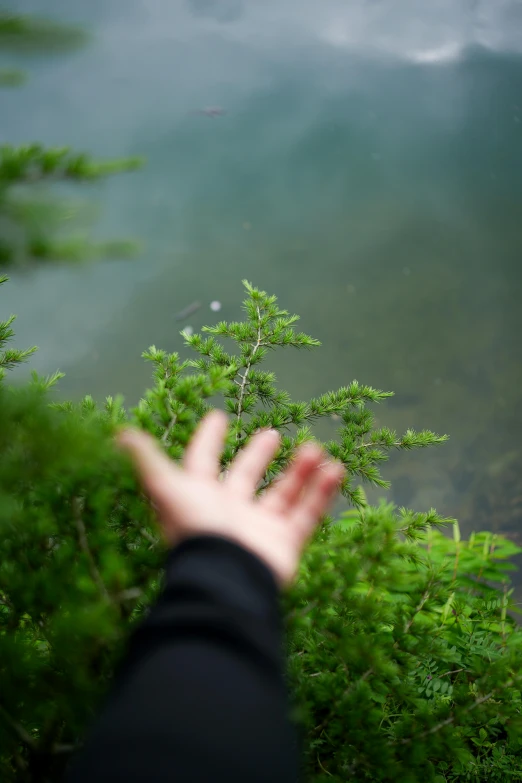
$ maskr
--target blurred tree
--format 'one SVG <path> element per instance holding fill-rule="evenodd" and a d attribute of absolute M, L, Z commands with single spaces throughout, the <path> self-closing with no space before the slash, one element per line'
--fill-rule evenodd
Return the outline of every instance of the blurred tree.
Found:
<path fill-rule="evenodd" d="M 85 209 L 71 201 L 70 197 L 58 197 L 56 188 L 60 184 L 95 181 L 114 173 L 133 170 L 141 164 L 141 159 L 134 158 L 97 162 L 84 153 L 75 153 L 67 147 L 47 148 L 37 143 L 15 146 L 2 142 L 0 146 L 0 266 L 22 266 L 34 261 L 82 261 L 99 256 L 125 257 L 136 253 L 139 247 L 136 242 L 125 240 L 97 243 L 90 241 L 85 231 L 71 235 L 70 230 L 71 222 L 86 215 Z M 84 44 L 89 39 L 84 31 L 45 20 L 30 18 L 0 10 L 0 52 L 30 54 L 72 51 Z M 22 71 L 9 67 L 0 69 L 0 87 L 10 87 L 22 85 L 27 75 Z"/>

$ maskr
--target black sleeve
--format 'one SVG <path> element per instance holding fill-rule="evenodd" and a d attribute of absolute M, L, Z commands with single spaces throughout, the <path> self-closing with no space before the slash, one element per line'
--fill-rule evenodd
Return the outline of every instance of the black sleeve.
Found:
<path fill-rule="evenodd" d="M 299 761 L 296 735 L 288 717 L 288 703 L 284 675 L 283 636 L 278 589 L 272 573 L 256 556 L 229 540 L 216 536 L 198 536 L 186 540 L 170 552 L 167 563 L 165 587 L 159 600 L 131 640 L 129 650 L 101 716 L 67 777 L 68 783 L 102 783 L 106 781 L 198 783 L 292 783 L 298 780 Z"/>

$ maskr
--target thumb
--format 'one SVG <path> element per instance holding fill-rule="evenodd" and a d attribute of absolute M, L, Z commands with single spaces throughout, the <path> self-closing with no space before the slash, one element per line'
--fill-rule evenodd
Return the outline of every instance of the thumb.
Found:
<path fill-rule="evenodd" d="M 128 427 L 117 436 L 117 442 L 120 447 L 129 453 L 137 469 L 140 480 L 145 490 L 153 501 L 160 500 L 167 486 L 176 479 L 179 470 L 172 460 L 164 453 L 155 439 L 150 435 L 140 430 Z"/>

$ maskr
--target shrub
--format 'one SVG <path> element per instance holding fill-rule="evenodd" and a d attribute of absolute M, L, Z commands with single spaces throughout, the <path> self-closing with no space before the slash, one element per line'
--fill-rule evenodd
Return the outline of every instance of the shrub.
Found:
<path fill-rule="evenodd" d="M 347 467 L 342 493 L 351 506 L 339 519 L 324 518 L 306 551 L 296 584 L 281 597 L 287 622 L 288 678 L 294 697 L 294 717 L 301 727 L 304 767 L 309 780 L 425 781 L 502 781 L 522 779 L 520 731 L 520 666 L 522 635 L 510 615 L 509 557 L 520 550 L 504 538 L 483 532 L 461 541 L 457 523 L 430 510 L 421 514 L 385 503 L 370 507 L 358 480 L 386 488 L 379 468 L 391 451 L 431 446 L 446 440 L 427 430 L 400 435 L 387 428 L 376 428 L 370 407 L 391 395 L 356 382 L 303 403 L 277 387 L 274 374 L 260 367 L 271 351 L 284 347 L 311 348 L 319 343 L 294 328 L 298 318 L 279 308 L 276 299 L 247 284 L 244 322 L 220 323 L 184 340 L 198 357 L 189 361 L 152 347 L 143 355 L 153 366 L 153 384 L 137 407 L 127 412 L 121 398 L 108 398 L 101 407 L 88 396 L 79 403 L 49 403 L 48 390 L 59 377 L 33 377 L 27 388 L 1 390 L 0 469 L 0 779 L 56 782 L 104 693 L 127 636 L 159 589 L 163 554 L 151 512 L 126 458 L 113 447 L 112 434 L 128 420 L 155 435 L 173 459 L 179 459 L 199 419 L 218 402 L 230 413 L 230 429 L 222 461 L 223 470 L 259 427 L 271 426 L 282 432 L 282 447 L 266 473 L 260 492 L 286 467 L 298 445 L 313 437 L 313 423 L 324 417 L 339 416 L 338 436 L 324 447 Z M 7 368 L 26 358 L 5 347 L 11 326 L 0 324 L 0 367 Z M 453 539 L 439 532 L 443 526 L 453 526 Z"/>

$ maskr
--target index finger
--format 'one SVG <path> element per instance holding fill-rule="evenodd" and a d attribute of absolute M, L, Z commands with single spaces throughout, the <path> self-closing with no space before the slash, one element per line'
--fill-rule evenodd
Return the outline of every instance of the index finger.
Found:
<path fill-rule="evenodd" d="M 154 438 L 148 434 L 140 430 L 128 427 L 117 436 L 117 444 L 129 453 L 137 469 L 143 487 L 154 501 L 168 482 L 172 482 L 177 472 L 177 468 L 174 464 L 162 450 Z"/>
<path fill-rule="evenodd" d="M 184 458 L 184 467 L 190 472 L 204 478 L 217 479 L 219 475 L 220 467 L 219 459 L 224 447 L 224 443 L 228 424 L 228 419 L 225 413 L 219 410 L 214 410 L 202 419 L 185 451 Z"/>

